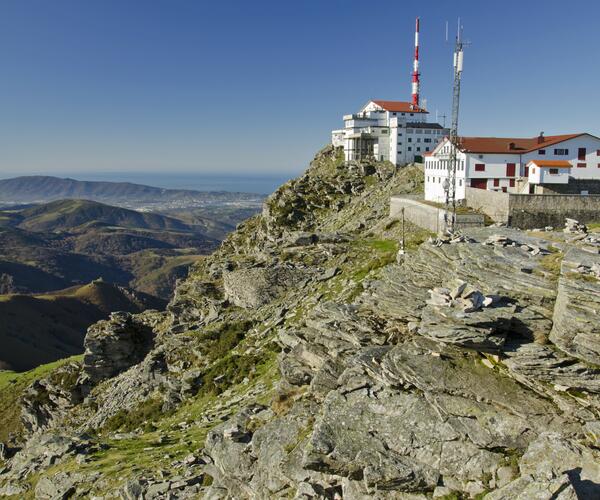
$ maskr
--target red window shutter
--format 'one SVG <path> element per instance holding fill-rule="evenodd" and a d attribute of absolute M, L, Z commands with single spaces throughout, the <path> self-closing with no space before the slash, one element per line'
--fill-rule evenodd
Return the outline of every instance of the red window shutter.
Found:
<path fill-rule="evenodd" d="M 498 187 L 499 185 L 499 179 L 494 179 L 494 187 Z"/>
<path fill-rule="evenodd" d="M 509 181 L 509 185 L 510 187 L 514 187 L 515 185 L 515 179 L 510 179 Z"/>
<path fill-rule="evenodd" d="M 598 149 L 597 152 L 597 156 L 600 156 L 600 149 Z"/>
<path fill-rule="evenodd" d="M 485 164 L 475 164 L 475 171 L 485 171 Z"/>
<path fill-rule="evenodd" d="M 506 187 L 502 187 L 502 192 L 507 192 L 507 188 Z"/>
<path fill-rule="evenodd" d="M 586 158 L 586 148 L 578 148 L 578 159 L 581 160 L 585 160 Z"/>
<path fill-rule="evenodd" d="M 507 163 L 506 166 L 506 176 L 509 177 L 514 177 L 515 175 L 515 163 Z"/>
<path fill-rule="evenodd" d="M 586 163 L 577 163 L 577 168 L 586 168 Z"/>
<path fill-rule="evenodd" d="M 527 177 L 529 176 L 529 167 L 527 166 L 525 166 L 524 172 L 524 176 Z"/>

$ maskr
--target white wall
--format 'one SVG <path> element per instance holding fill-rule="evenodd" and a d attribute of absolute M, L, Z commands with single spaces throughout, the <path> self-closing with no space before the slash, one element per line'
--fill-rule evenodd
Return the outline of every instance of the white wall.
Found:
<path fill-rule="evenodd" d="M 446 194 L 443 185 L 448 176 L 448 169 L 449 155 L 440 153 L 433 156 L 429 156 L 425 157 L 425 167 L 424 171 L 425 179 L 425 199 L 429 201 L 445 202 Z M 458 151 L 457 158 L 458 162 L 456 174 L 456 199 L 460 200 L 465 198 L 465 188 L 467 185 L 466 170 L 465 165 L 466 157 L 464 153 Z"/>
<path fill-rule="evenodd" d="M 600 140 L 590 135 L 586 134 L 579 137 L 565 141 L 555 145 L 547 146 L 539 145 L 546 150 L 546 155 L 541 155 L 536 151 L 522 155 L 523 164 L 525 165 L 531 160 L 539 159 L 554 160 L 566 160 L 570 162 L 573 168 L 571 170 L 570 175 L 575 178 L 580 179 L 600 179 L 600 157 L 597 153 L 600 148 Z M 586 156 L 584 161 L 578 159 L 578 148 L 586 148 Z M 554 149 L 569 149 L 569 155 L 554 155 Z M 583 162 L 586 166 L 583 168 L 576 166 Z"/>
<path fill-rule="evenodd" d="M 549 173 L 551 169 L 546 167 L 542 168 L 536 165 L 531 164 L 529 167 L 529 174 L 528 179 L 530 184 L 568 184 L 571 169 L 567 168 L 557 168 L 558 174 Z"/>

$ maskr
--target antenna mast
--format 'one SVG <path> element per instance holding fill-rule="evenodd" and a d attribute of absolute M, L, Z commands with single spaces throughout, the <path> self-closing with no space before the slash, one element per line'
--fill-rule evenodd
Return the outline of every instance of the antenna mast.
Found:
<path fill-rule="evenodd" d="M 458 25 L 458 30 L 455 43 L 453 67 L 454 71 L 454 75 L 451 126 L 449 139 L 451 144 L 448 166 L 448 175 L 445 183 L 446 199 L 446 213 L 445 215 L 446 229 L 453 233 L 455 228 L 456 212 L 456 173 L 458 161 L 458 126 L 460 93 L 461 79 L 463 67 L 463 51 L 464 45 L 461 34 L 462 28 L 459 18 Z"/>
<path fill-rule="evenodd" d="M 418 17 L 416 18 L 415 41 L 415 53 L 413 66 L 412 83 L 412 104 L 415 108 L 419 106 L 420 78 L 419 67 L 419 26 L 420 22 Z"/>

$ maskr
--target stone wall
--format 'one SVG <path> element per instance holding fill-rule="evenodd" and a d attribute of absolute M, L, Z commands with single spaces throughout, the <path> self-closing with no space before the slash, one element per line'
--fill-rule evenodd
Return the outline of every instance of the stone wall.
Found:
<path fill-rule="evenodd" d="M 466 205 L 474 209 L 482 212 L 486 214 L 495 221 L 500 222 L 508 223 L 510 212 L 509 206 L 510 194 L 499 191 L 494 191 L 467 187 L 465 188 L 466 200 Z"/>
<path fill-rule="evenodd" d="M 585 223 L 600 221 L 600 195 L 573 195 L 545 194 L 541 195 L 519 194 L 514 194 L 471 188 L 466 188 L 466 202 L 468 206 L 481 211 L 491 217 L 494 221 L 503 222 L 515 227 L 526 229 L 548 226 L 562 226 L 566 217 L 573 218 Z"/>
<path fill-rule="evenodd" d="M 589 194 L 600 194 L 600 179 L 578 179 L 570 178 L 568 184 L 547 184 L 543 185 L 543 194 L 574 194 L 578 195 L 585 191 Z"/>
<path fill-rule="evenodd" d="M 445 230 L 445 209 L 436 207 L 422 202 L 420 198 L 404 196 L 392 196 L 390 200 L 390 217 L 400 218 L 403 207 L 405 219 L 412 223 L 435 233 Z M 480 214 L 457 214 L 456 224 L 456 228 L 479 227 L 484 227 L 484 216 Z"/>
<path fill-rule="evenodd" d="M 520 195 L 510 194 L 510 209 L 509 222 L 511 226 L 527 229 L 548 226 L 564 226 L 565 217 L 573 218 L 585 223 L 600 221 L 600 195 Z"/>

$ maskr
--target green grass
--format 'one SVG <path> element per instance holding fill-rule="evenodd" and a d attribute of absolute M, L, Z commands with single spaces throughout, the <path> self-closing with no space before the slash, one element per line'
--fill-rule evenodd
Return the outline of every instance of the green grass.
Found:
<path fill-rule="evenodd" d="M 83 356 L 80 355 L 43 365 L 29 371 L 21 373 L 9 372 L 5 371 L 0 373 L 0 421 L 2 424 L 0 427 L 0 441 L 6 441 L 10 433 L 18 433 L 22 430 L 20 419 L 20 407 L 18 402 L 25 389 L 33 382 L 50 375 L 56 369 L 72 361 L 81 361 Z"/>

